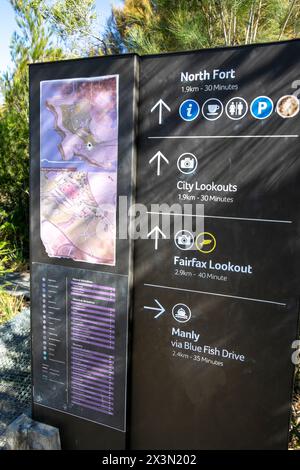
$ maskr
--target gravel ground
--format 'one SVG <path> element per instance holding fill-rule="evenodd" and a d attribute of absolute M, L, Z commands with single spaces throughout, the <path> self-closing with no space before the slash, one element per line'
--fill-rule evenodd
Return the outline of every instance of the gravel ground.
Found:
<path fill-rule="evenodd" d="M 31 380 L 30 357 L 30 312 L 29 308 L 25 308 L 11 320 L 0 326 L 0 435 L 3 433 L 7 425 L 23 412 L 30 415 L 31 409 Z"/>

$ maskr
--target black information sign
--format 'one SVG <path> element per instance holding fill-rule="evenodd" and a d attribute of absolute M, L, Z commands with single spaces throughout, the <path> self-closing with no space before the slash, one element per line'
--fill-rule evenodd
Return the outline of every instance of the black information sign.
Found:
<path fill-rule="evenodd" d="M 128 329 L 132 276 L 132 253 L 131 242 L 119 232 L 124 224 L 127 229 L 128 222 L 119 209 L 119 198 L 124 198 L 129 206 L 133 201 L 133 190 L 135 146 L 136 76 L 137 59 L 133 56 L 123 56 L 30 65 L 31 141 L 31 253 L 32 293 L 31 297 L 33 356 L 33 412 L 36 419 L 60 427 L 63 448 L 78 449 L 125 448 L 127 424 Z"/>
<path fill-rule="evenodd" d="M 32 333 L 33 343 L 33 394 L 35 418 L 59 427 L 64 449 L 287 449 L 294 370 L 293 341 L 297 339 L 300 289 L 300 190 L 300 111 L 300 40 L 288 42 L 141 57 L 130 55 L 31 65 L 30 70 Z M 130 222 L 134 239 L 134 260 L 131 240 L 127 235 L 127 215 L 135 213 L 139 216 Z M 135 153 L 138 159 L 135 196 Z M 132 271 L 134 286 L 131 316 Z"/>
<path fill-rule="evenodd" d="M 146 205 L 149 218 L 148 237 L 135 243 L 135 301 L 134 308 L 131 448 L 198 449 L 285 449 L 287 445 L 293 376 L 292 343 L 297 337 L 298 305 L 300 287 L 299 270 L 300 149 L 299 130 L 300 41 L 286 43 L 145 57 L 141 59 L 137 188 L 137 202 Z M 182 225 L 181 212 L 187 214 Z"/>

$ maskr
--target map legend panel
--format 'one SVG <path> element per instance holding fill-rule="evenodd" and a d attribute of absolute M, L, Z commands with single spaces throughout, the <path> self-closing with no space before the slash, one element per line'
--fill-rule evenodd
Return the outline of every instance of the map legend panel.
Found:
<path fill-rule="evenodd" d="M 77 405 L 113 416 L 114 408 L 114 357 L 110 355 L 90 351 L 92 350 L 83 349 L 73 346 L 71 364 L 72 371 L 71 380 L 71 401 L 73 405 Z"/>
<path fill-rule="evenodd" d="M 126 353 L 127 323 L 127 276 L 123 276 L 111 274 L 37 263 L 33 263 L 33 284 L 40 300 L 40 307 L 42 315 L 34 320 L 34 335 L 38 335 L 34 356 L 33 371 L 35 381 L 34 400 L 36 404 L 59 410 L 117 429 L 124 430 L 125 424 L 125 390 L 127 357 Z M 42 341 L 37 342 L 42 337 Z"/>
<path fill-rule="evenodd" d="M 79 279 L 71 279 L 71 286 L 71 373 L 71 403 L 88 409 L 98 411 L 110 415 L 114 414 L 114 384 L 115 364 L 113 352 L 115 348 L 115 302 L 116 296 L 114 288 L 96 284 L 91 282 Z M 105 350 L 109 350 L 111 354 L 97 352 L 97 347 Z"/>
<path fill-rule="evenodd" d="M 88 286 L 82 282 L 75 280 L 71 280 L 71 336 L 73 341 L 79 341 L 84 344 L 92 344 L 109 349 L 114 349 L 115 345 L 115 310 L 114 306 L 115 300 L 115 289 L 103 286 L 98 286 L 94 284 Z M 106 307 L 106 303 L 113 303 L 111 307 Z"/>

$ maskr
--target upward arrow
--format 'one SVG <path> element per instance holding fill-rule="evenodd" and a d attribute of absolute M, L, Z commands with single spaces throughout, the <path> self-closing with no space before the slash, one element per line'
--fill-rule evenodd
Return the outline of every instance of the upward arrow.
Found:
<path fill-rule="evenodd" d="M 159 151 L 149 160 L 149 164 L 151 164 L 156 158 L 157 160 L 157 174 L 159 177 L 160 173 L 161 163 L 161 159 L 165 161 L 168 165 L 169 163 L 169 162 L 167 158 Z"/>
<path fill-rule="evenodd" d="M 162 235 L 162 238 L 166 238 L 166 236 L 158 226 L 156 226 L 147 234 L 147 238 L 149 238 L 153 233 L 155 236 L 155 250 L 157 250 L 158 246 L 159 233 L 160 234 Z"/>
<path fill-rule="evenodd" d="M 170 112 L 171 110 L 169 106 L 161 99 L 159 99 L 156 104 L 152 107 L 151 112 L 152 113 L 158 106 L 159 110 L 159 125 L 163 124 L 162 123 L 162 113 L 163 107 Z"/>

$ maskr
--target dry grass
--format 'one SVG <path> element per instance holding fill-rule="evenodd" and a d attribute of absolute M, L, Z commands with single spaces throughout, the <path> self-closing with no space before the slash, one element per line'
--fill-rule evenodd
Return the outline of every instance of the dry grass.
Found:
<path fill-rule="evenodd" d="M 294 388 L 294 392 L 292 408 L 291 433 L 290 434 L 290 443 L 289 448 L 295 450 L 300 450 L 300 366 L 298 366 L 296 374 L 295 384 Z"/>
<path fill-rule="evenodd" d="M 21 311 L 21 310 L 26 304 L 23 296 L 17 296 L 13 295 L 2 288 L 0 288 L 0 324 L 4 323 L 12 318 Z"/>

